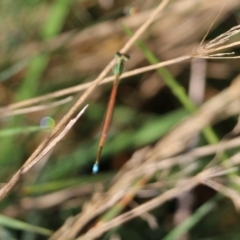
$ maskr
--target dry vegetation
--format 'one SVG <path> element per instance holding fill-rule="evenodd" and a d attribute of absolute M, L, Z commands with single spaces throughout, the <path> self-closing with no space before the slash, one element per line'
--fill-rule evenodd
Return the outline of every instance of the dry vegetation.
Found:
<path fill-rule="evenodd" d="M 22 239 L 26 240 L 49 239 L 53 240 L 132 239 L 196 240 L 223 239 L 239 239 L 240 186 L 239 169 L 240 123 L 239 119 L 240 105 L 239 45 L 240 45 L 239 0 L 220 1 L 216 0 L 166 0 L 158 1 L 70 0 L 39 1 L 29 0 L 19 3 L 11 0 L 0 2 L 1 21 L 0 52 L 0 99 L 1 103 L 0 158 L 1 190 L 0 239 Z M 100 127 L 104 114 L 113 76 L 109 76 L 115 63 L 113 56 L 116 51 L 129 54 L 131 58 L 121 78 L 113 120 L 100 163 L 100 172 L 94 175 L 90 172 L 96 155 Z"/>

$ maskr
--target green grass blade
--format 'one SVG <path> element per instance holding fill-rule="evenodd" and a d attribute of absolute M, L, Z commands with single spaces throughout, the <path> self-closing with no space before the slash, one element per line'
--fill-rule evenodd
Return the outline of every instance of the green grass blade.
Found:
<path fill-rule="evenodd" d="M 31 127 L 27 127 L 11 128 L 6 128 L 2 130 L 0 130 L 0 137 L 5 137 L 12 136 L 20 134 L 25 134 L 38 131 L 42 130 L 42 128 L 38 126 L 29 126 Z"/>
<path fill-rule="evenodd" d="M 171 90 L 181 103 L 185 109 L 192 113 L 193 113 L 198 109 L 188 96 L 185 90 L 171 74 L 166 68 L 160 68 L 156 70 L 163 78 L 166 84 Z M 155 64 L 159 62 L 157 58 L 150 50 L 142 41 L 138 40 L 137 42 L 136 40 L 136 44 L 141 51 L 149 62 L 151 64 Z M 209 127 L 204 127 L 203 132 L 204 136 L 209 143 L 213 144 L 219 142 L 219 140 L 217 136 L 213 130 Z M 128 27 L 123 25 L 123 28 L 126 33 L 131 36 L 133 33 Z"/>
<path fill-rule="evenodd" d="M 44 72 L 45 71 L 50 59 L 50 53 L 42 53 L 32 58 L 24 79 L 22 82 L 21 86 L 18 90 L 15 95 L 15 100 L 20 101 L 24 99 L 30 98 L 36 95 L 39 87 L 39 83 Z M 64 23 L 66 17 L 71 5 L 72 1 L 66 0 L 55 0 L 51 5 L 48 17 L 41 31 L 42 40 L 46 40 L 58 35 Z M 2 150 L 0 158 L 0 166 L 5 165 L 9 158 L 13 160 L 17 166 L 17 162 L 21 159 L 22 150 L 20 146 L 16 144 L 14 139 L 9 137 L 10 138 L 4 139 L 1 143 Z M 4 127 L 11 128 L 16 127 L 16 124 L 21 125 L 22 117 L 17 116 Z M 13 148 L 16 151 L 12 151 Z"/>
<path fill-rule="evenodd" d="M 34 232 L 42 235 L 49 236 L 52 234 L 52 231 L 47 229 L 32 225 L 25 223 L 21 221 L 10 218 L 3 215 L 0 215 L 0 226 L 3 226 L 15 229 L 19 229 L 20 230 Z"/>
<path fill-rule="evenodd" d="M 168 235 L 161 239 L 164 240 L 169 240 L 178 239 L 185 233 L 186 233 L 192 228 L 200 221 L 215 207 L 217 203 L 222 197 L 221 195 L 217 195 L 217 196 L 203 204 L 202 206 L 197 209 L 195 213 L 194 213 L 179 225 L 171 231 Z"/>

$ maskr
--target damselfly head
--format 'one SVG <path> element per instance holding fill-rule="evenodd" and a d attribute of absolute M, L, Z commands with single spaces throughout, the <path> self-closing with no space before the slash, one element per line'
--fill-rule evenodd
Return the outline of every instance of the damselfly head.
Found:
<path fill-rule="evenodd" d="M 115 58 L 116 62 L 114 67 L 113 70 L 114 75 L 116 75 L 120 76 L 122 73 L 124 69 L 124 62 L 129 60 L 130 57 L 128 55 L 119 53 L 118 51 L 115 55 Z"/>
<path fill-rule="evenodd" d="M 115 55 L 115 58 L 118 62 L 119 60 L 122 61 L 128 61 L 130 58 L 130 56 L 126 54 L 122 54 L 119 52 L 118 51 Z"/>

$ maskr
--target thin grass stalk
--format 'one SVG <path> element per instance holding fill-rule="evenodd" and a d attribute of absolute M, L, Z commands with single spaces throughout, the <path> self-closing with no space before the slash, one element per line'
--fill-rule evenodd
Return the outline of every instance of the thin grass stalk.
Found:
<path fill-rule="evenodd" d="M 197 109 L 197 107 L 192 101 L 187 94 L 185 90 L 171 74 L 166 68 L 158 68 L 157 71 L 160 76 L 162 76 L 165 83 L 171 90 L 173 93 L 181 103 L 185 109 L 191 113 L 194 113 Z M 135 43 L 142 52 L 150 64 L 155 64 L 159 62 L 159 60 L 142 41 L 139 40 Z M 219 139 L 216 134 L 211 127 L 205 127 L 203 130 L 203 134 L 207 141 L 212 144 L 219 142 Z M 123 26 L 124 31 L 130 36 L 134 33 L 127 26 Z"/>

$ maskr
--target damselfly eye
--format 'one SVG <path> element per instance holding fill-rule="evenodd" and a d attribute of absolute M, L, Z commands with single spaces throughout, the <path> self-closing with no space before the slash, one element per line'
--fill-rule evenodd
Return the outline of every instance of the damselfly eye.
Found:
<path fill-rule="evenodd" d="M 119 52 L 118 51 L 115 55 L 116 60 L 119 61 L 119 60 L 124 61 L 128 61 L 130 58 L 130 56 L 126 54 L 122 54 Z"/>
<path fill-rule="evenodd" d="M 121 57 L 122 54 L 120 52 L 116 52 L 114 56 L 116 59 L 122 58 Z"/>
<path fill-rule="evenodd" d="M 128 61 L 130 58 L 130 56 L 126 54 L 122 54 L 122 57 L 124 61 Z"/>

